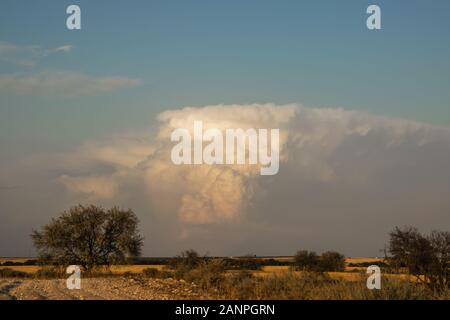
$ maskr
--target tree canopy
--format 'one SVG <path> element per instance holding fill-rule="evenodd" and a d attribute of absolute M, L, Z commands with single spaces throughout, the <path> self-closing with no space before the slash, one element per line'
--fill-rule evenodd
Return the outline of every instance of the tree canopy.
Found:
<path fill-rule="evenodd" d="M 33 230 L 31 237 L 41 260 L 47 263 L 62 265 L 68 265 L 72 264 L 82 266 L 85 270 L 89 270 L 96 266 L 123 263 L 128 256 L 140 256 L 143 239 L 138 230 L 139 220 L 132 210 L 122 210 L 116 207 L 106 209 L 93 205 L 85 206 L 79 205 L 71 208 L 67 211 L 63 212 L 61 216 L 53 219 L 39 231 Z"/>
<path fill-rule="evenodd" d="M 391 255 L 388 259 L 391 265 L 397 268 L 406 268 L 410 274 L 415 275 L 417 279 L 425 283 L 427 286 L 436 291 L 444 290 L 450 287 L 450 232 L 438 231 L 434 231 L 427 235 L 422 235 L 416 228 L 408 227 L 401 229 L 397 227 L 390 233 L 389 251 Z"/>

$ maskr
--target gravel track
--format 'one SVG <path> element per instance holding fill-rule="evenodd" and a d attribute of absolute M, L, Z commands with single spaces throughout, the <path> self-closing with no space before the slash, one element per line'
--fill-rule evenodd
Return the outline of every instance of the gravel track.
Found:
<path fill-rule="evenodd" d="M 170 300 L 193 299 L 211 299 L 215 297 L 207 295 L 203 292 L 195 285 L 182 280 L 164 279 L 132 278 L 87 278 L 81 280 L 81 290 L 69 290 L 66 286 L 66 280 L 62 279 L 40 280 L 42 279 L 0 279 L 0 299 L 19 300 L 118 300 Z"/>

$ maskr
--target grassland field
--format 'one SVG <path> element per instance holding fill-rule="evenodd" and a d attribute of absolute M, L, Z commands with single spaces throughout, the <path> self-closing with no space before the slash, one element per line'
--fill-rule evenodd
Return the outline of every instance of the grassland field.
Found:
<path fill-rule="evenodd" d="M 168 270 L 168 266 L 161 264 L 154 265 L 150 264 L 134 265 L 113 265 L 100 271 L 108 271 L 115 275 L 123 275 L 127 273 L 138 274 L 149 268 L 156 269 L 160 271 L 164 270 Z M 366 268 L 362 267 L 346 266 L 345 272 L 326 272 L 333 279 L 351 281 L 360 281 L 362 274 L 365 274 Z M 254 276 L 261 277 L 265 277 L 277 274 L 287 273 L 287 272 L 291 271 L 291 266 L 264 266 L 259 270 L 249 270 Z M 0 266 L 0 269 L 8 268 L 17 271 L 24 272 L 31 275 L 35 274 L 40 269 L 46 268 L 46 266 L 30 265 L 20 265 L 16 266 Z M 379 258 L 363 257 L 359 257 L 355 258 L 346 258 L 346 264 L 354 263 L 375 263 L 380 262 L 384 259 Z M 23 263 L 36 258 L 13 257 L 0 258 L 0 264 L 8 261 L 9 262 Z M 414 279 L 408 275 L 404 274 L 391 274 L 385 276 L 393 278 L 397 278 L 405 280 L 410 280 L 414 281 Z M 275 258 L 261 258 L 264 259 L 273 259 L 281 261 L 292 261 L 294 257 L 277 257 Z M 232 274 L 237 271 L 232 270 L 228 270 L 227 273 Z M 301 271 L 294 271 L 293 274 L 301 274 Z"/>

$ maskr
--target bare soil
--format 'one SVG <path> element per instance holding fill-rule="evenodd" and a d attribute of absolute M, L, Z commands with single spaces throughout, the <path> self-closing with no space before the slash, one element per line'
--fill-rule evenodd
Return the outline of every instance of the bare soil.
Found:
<path fill-rule="evenodd" d="M 53 279 L 49 280 L 35 279 L 0 279 L 0 300 L 33 300 L 37 299 L 44 300 L 48 299 L 51 300 L 170 300 L 193 299 L 213 299 L 213 297 L 204 293 L 194 284 L 186 282 L 182 280 L 165 279 L 132 278 L 118 277 L 112 277 L 108 278 L 87 278 L 81 280 L 81 289 L 77 290 L 69 290 L 66 286 L 66 280 L 62 279 Z"/>

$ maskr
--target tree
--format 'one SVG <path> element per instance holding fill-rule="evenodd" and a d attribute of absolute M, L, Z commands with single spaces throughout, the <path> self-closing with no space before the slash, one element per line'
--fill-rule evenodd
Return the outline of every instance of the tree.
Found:
<path fill-rule="evenodd" d="M 172 268 L 176 269 L 180 269 L 190 270 L 196 268 L 204 258 L 202 259 L 198 253 L 198 252 L 192 249 L 191 249 L 183 251 L 179 256 L 177 256 L 171 260 L 170 264 Z"/>
<path fill-rule="evenodd" d="M 323 252 L 319 260 L 319 268 L 321 271 L 334 272 L 338 272 L 345 271 L 345 256 L 337 252 L 332 251 Z"/>
<path fill-rule="evenodd" d="M 77 205 L 62 213 L 60 217 L 52 219 L 50 223 L 42 227 L 41 231 L 33 230 L 31 237 L 42 262 L 62 265 L 80 265 L 86 270 L 91 270 L 94 266 L 115 264 L 124 262 L 127 257 L 140 255 L 143 240 L 138 231 L 138 219 L 132 210 L 121 210 L 116 207 L 106 210 L 104 208 L 92 205 L 88 206 Z"/>
<path fill-rule="evenodd" d="M 337 252 L 332 251 L 324 252 L 320 257 L 313 251 L 302 250 L 298 251 L 294 258 L 294 265 L 297 269 L 305 271 L 322 272 L 345 271 L 345 257 L 341 254 Z"/>
<path fill-rule="evenodd" d="M 449 270 L 450 252 L 450 232 L 434 231 L 428 236 L 422 235 L 416 228 L 410 227 L 406 227 L 402 229 L 396 227 L 390 234 L 389 251 L 391 256 L 387 257 L 390 265 L 398 269 L 402 267 L 407 269 L 410 274 L 414 275 L 417 279 L 425 284 L 431 289 L 435 291 L 447 290 L 450 286 L 450 274 Z"/>
<path fill-rule="evenodd" d="M 297 252 L 294 258 L 294 265 L 297 269 L 305 271 L 317 271 L 317 269 L 319 261 L 319 257 L 316 253 L 312 251 L 310 252 L 306 250 L 302 250 Z"/>
<path fill-rule="evenodd" d="M 182 263 L 186 266 L 191 269 L 197 267 L 201 261 L 202 260 L 199 255 L 195 250 L 191 249 L 190 249 L 181 253 L 181 257 Z"/>

